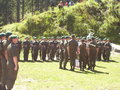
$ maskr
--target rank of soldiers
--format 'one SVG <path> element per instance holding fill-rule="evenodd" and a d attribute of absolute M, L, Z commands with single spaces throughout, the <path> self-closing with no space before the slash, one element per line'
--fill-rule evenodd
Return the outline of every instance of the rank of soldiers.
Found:
<path fill-rule="evenodd" d="M 41 61 L 51 61 L 58 60 L 59 62 L 59 69 L 62 69 L 67 70 L 67 62 L 71 61 L 70 62 L 70 70 L 73 71 L 75 70 L 75 60 L 78 59 L 79 61 L 79 66 L 81 71 L 83 71 L 86 69 L 93 71 L 94 71 L 96 65 L 96 61 L 101 61 L 102 59 L 105 61 L 109 61 L 111 49 L 112 49 L 111 45 L 109 40 L 105 39 L 105 40 L 96 39 L 96 38 L 92 36 L 91 38 L 87 39 L 84 37 L 79 38 L 78 36 L 76 39 L 75 35 L 67 36 L 65 36 L 54 38 L 51 37 L 47 38 L 44 37 L 40 39 L 38 39 L 35 37 L 33 37 L 33 41 L 32 39 L 31 41 L 29 37 L 26 37 L 24 41 L 20 41 L 18 37 L 19 36 L 14 35 L 13 36 L 11 32 L 8 32 L 4 33 L 0 33 L 0 90 L 10 90 L 13 88 L 15 81 L 17 77 L 18 69 L 19 71 L 19 66 L 18 62 L 20 59 L 20 55 L 22 48 L 23 50 L 23 55 L 24 61 L 29 61 L 30 52 L 31 50 L 32 59 L 33 61 L 37 61 L 39 56 Z"/>

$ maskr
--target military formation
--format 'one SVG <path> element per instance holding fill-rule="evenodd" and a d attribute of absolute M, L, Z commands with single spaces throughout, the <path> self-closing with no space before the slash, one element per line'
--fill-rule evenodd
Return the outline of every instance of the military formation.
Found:
<path fill-rule="evenodd" d="M 47 38 L 43 37 L 40 39 L 38 39 L 35 37 L 34 36 L 32 40 L 30 40 L 30 37 L 26 37 L 25 40 L 21 41 L 18 36 L 14 35 L 13 36 L 11 32 L 8 32 L 4 33 L 0 33 L 0 90 L 10 90 L 13 88 L 15 81 L 17 77 L 18 69 L 19 71 L 19 66 L 18 62 L 20 59 L 20 54 L 22 50 L 23 52 L 23 60 L 27 62 L 28 61 L 30 61 L 30 54 L 32 58 L 32 61 L 36 61 L 41 60 L 44 62 L 51 61 L 59 61 L 59 69 L 68 70 L 67 67 L 67 63 L 70 62 L 70 70 L 73 71 L 75 70 L 76 65 L 76 59 L 80 60 L 79 61 L 79 66 L 81 71 L 83 71 L 86 69 L 93 71 L 94 71 L 96 65 L 96 61 L 101 61 L 102 59 L 105 61 L 109 61 L 110 57 L 110 53 L 112 48 L 111 45 L 110 41 L 106 39 L 104 40 L 97 39 L 93 36 L 89 38 L 83 37 L 76 37 L 75 35 L 58 37 L 55 38 L 51 37 Z M 38 58 L 39 56 L 39 60 Z"/>

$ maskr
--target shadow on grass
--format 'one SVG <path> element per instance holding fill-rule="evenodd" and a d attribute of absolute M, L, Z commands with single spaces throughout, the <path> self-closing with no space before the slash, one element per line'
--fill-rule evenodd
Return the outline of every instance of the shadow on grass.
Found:
<path fill-rule="evenodd" d="M 28 62 L 32 63 L 39 62 L 43 63 L 44 62 L 39 60 L 35 61 L 31 60 L 26 61 L 22 60 L 19 60 L 19 62 Z"/>
<path fill-rule="evenodd" d="M 19 62 L 29 62 L 33 63 L 38 62 L 42 62 L 40 63 L 47 62 L 51 63 L 56 62 L 60 62 L 57 60 L 52 61 L 50 60 L 43 61 L 39 60 L 35 61 L 31 60 L 26 61 L 22 60 L 19 60 Z"/>
<path fill-rule="evenodd" d="M 100 61 L 108 63 L 110 62 L 119 63 L 118 61 L 112 60 L 107 61 L 103 60 Z"/>
<path fill-rule="evenodd" d="M 76 71 L 65 70 L 68 71 L 76 73 L 87 74 L 110 74 L 108 72 L 104 72 L 96 70 L 92 71 L 88 70 L 82 71 L 74 70 Z"/>
<path fill-rule="evenodd" d="M 102 66 L 97 66 L 95 67 L 102 68 L 107 68 Z"/>

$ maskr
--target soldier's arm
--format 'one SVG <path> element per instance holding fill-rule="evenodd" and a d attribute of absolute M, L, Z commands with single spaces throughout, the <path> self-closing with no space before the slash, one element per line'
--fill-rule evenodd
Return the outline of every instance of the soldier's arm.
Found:
<path fill-rule="evenodd" d="M 69 57 L 70 55 L 69 50 L 69 46 L 67 47 L 68 55 Z"/>
<path fill-rule="evenodd" d="M 13 61 L 15 66 L 14 69 L 16 72 L 18 69 L 18 55 L 17 50 L 18 49 L 14 48 L 12 50 Z"/>
<path fill-rule="evenodd" d="M 4 54 L 7 61 L 8 59 L 8 54 L 6 49 L 4 52 Z"/>
<path fill-rule="evenodd" d="M 18 69 L 18 60 L 17 56 L 14 56 L 13 59 L 15 67 L 14 70 L 17 71 Z"/>

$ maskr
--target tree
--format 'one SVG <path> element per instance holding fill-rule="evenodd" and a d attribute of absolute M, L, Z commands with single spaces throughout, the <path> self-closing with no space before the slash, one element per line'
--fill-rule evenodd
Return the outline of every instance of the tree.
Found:
<path fill-rule="evenodd" d="M 17 0 L 17 22 L 20 22 L 20 0 Z"/>

